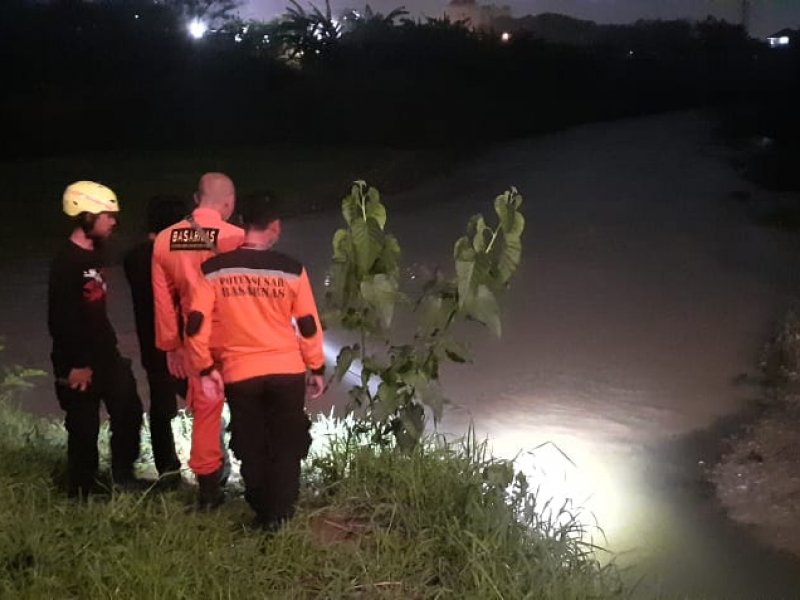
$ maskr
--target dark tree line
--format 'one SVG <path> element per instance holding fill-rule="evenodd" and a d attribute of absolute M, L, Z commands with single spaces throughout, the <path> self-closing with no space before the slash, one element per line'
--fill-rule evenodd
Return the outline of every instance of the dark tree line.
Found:
<path fill-rule="evenodd" d="M 442 145 L 500 139 L 554 129 L 578 122 L 685 107 L 742 101 L 789 88 L 794 80 L 786 75 L 787 60 L 746 37 L 740 28 L 713 19 L 695 24 L 682 21 L 646 22 L 604 29 L 602 34 L 584 44 L 542 38 L 518 19 L 511 40 L 503 43 L 497 31 L 472 32 L 463 25 L 442 19 L 411 20 L 402 9 L 383 16 L 365 8 L 337 21 L 327 8 L 291 3 L 284 19 L 271 23 L 244 23 L 235 18 L 233 1 L 179 0 L 156 4 L 145 0 L 120 0 L 89 3 L 61 0 L 43 4 L 6 0 L 0 21 L 0 48 L 9 59 L 0 102 L 7 155 L 42 154 L 113 148 L 152 148 L 203 143 L 230 144 L 276 141 L 374 142 L 398 145 Z M 216 25 L 203 40 L 192 40 L 186 32 L 187 17 L 203 14 L 204 2 Z"/>

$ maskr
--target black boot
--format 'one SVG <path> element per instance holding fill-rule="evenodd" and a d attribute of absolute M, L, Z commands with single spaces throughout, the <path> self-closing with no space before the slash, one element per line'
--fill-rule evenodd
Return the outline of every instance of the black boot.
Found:
<path fill-rule="evenodd" d="M 112 470 L 111 479 L 111 486 L 114 490 L 122 492 L 139 492 L 148 490 L 152 485 L 152 481 L 141 480 L 136 478 L 132 469 L 119 469 Z"/>
<path fill-rule="evenodd" d="M 221 470 L 218 470 L 210 474 L 197 476 L 198 487 L 197 506 L 198 510 L 205 511 L 213 510 L 221 505 L 224 501 L 224 493 L 222 492 L 220 484 Z"/>
<path fill-rule="evenodd" d="M 253 519 L 251 527 L 254 529 L 263 533 L 274 534 L 278 532 L 288 522 L 288 518 L 272 518 L 258 515 Z"/>

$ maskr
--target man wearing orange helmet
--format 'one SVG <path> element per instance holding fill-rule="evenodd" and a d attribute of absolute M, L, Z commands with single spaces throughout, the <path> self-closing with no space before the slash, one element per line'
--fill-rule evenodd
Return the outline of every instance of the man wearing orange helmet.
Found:
<path fill-rule="evenodd" d="M 68 494 L 73 497 L 85 497 L 94 490 L 98 466 L 97 440 L 100 422 L 99 412 L 100 402 L 104 402 L 110 418 L 111 472 L 115 486 L 131 487 L 136 484 L 133 466 L 139 454 L 142 409 L 129 361 L 119 354 L 116 336 L 106 311 L 106 285 L 103 272 L 104 263 L 101 248 L 116 227 L 119 205 L 114 191 L 103 185 L 89 181 L 79 181 L 67 186 L 63 196 L 63 210 L 72 220 L 74 226 L 67 243 L 57 254 L 50 266 L 48 296 L 48 327 L 53 341 L 51 357 L 56 380 L 55 389 L 59 403 L 66 414 L 65 421 L 68 437 Z"/>

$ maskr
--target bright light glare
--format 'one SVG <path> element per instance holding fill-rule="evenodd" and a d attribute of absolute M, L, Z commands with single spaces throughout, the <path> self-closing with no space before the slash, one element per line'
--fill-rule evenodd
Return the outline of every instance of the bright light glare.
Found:
<path fill-rule="evenodd" d="M 207 25 L 199 19 L 195 18 L 186 26 L 191 37 L 195 39 L 200 39 L 204 36 L 208 29 Z"/>
<path fill-rule="evenodd" d="M 790 40 L 788 36 L 781 36 L 778 40 L 778 44 L 783 45 L 788 45 Z"/>
<path fill-rule="evenodd" d="M 624 490 L 631 488 L 625 474 L 604 460 L 594 444 L 575 435 L 559 431 L 537 431 L 534 439 L 529 430 L 507 431 L 489 438 L 493 454 L 499 458 L 514 459 L 515 467 L 525 475 L 536 496 L 543 517 L 554 523 L 563 524 L 574 516 L 586 528 L 588 535 L 598 542 L 599 530 L 593 530 L 594 525 L 599 524 L 607 536 L 616 533 L 623 527 L 631 507 L 626 499 Z M 531 441 L 539 441 L 539 446 L 531 449 Z"/>
<path fill-rule="evenodd" d="M 508 32 L 503 32 L 501 35 L 501 40 L 502 42 L 506 42 L 510 41 L 511 37 L 511 34 Z"/>

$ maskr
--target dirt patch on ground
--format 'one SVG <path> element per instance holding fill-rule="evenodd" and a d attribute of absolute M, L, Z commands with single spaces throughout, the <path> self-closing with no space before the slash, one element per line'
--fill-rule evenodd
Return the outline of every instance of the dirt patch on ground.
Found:
<path fill-rule="evenodd" d="M 367 531 L 368 525 L 365 521 L 337 512 L 326 510 L 313 515 L 310 520 L 311 530 L 318 543 L 325 545 L 330 545 L 345 542 L 354 542 Z"/>
<path fill-rule="evenodd" d="M 730 440 L 731 448 L 713 468 L 710 474 L 720 500 L 734 520 L 750 528 L 755 536 L 767 544 L 800 555 L 800 394 L 795 393 L 788 396 L 779 408 L 769 410 L 743 432 Z"/>

